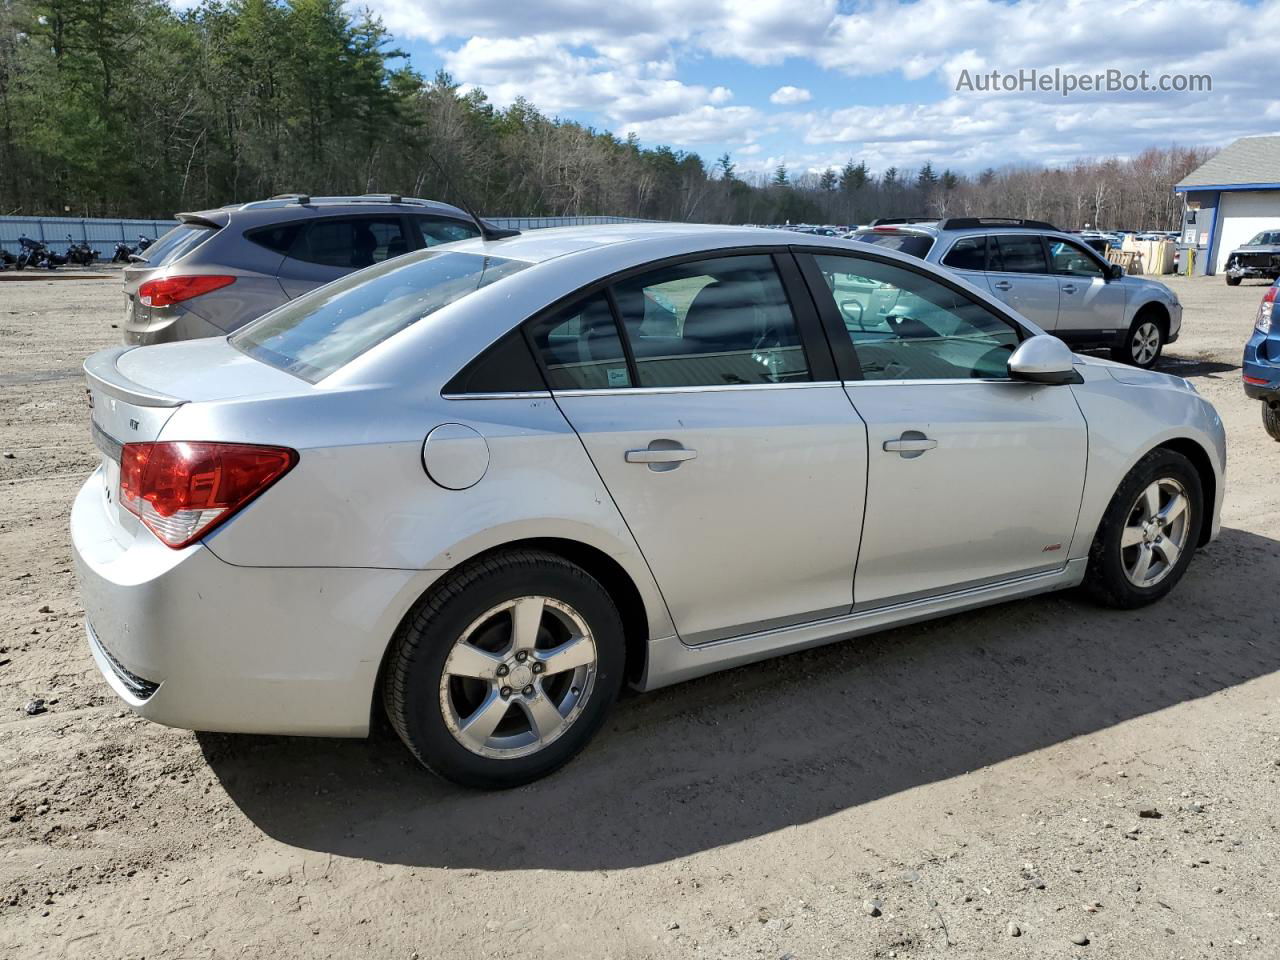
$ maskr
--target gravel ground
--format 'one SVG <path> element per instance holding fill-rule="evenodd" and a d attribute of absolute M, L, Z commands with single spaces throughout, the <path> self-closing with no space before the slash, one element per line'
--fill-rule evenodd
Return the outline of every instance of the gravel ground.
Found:
<path fill-rule="evenodd" d="M 1222 538 L 1197 556 L 1183 582 L 1165 602 L 1132 614 L 1104 611 L 1071 594 L 1036 598 L 827 647 L 623 701 L 593 747 L 561 773 L 529 787 L 492 796 L 455 789 L 418 770 L 385 732 L 368 742 L 206 735 L 160 728 L 122 711 L 97 675 L 84 643 L 66 531 L 69 501 L 95 461 L 77 365 L 85 354 L 116 342 L 122 301 L 116 280 L 0 282 L 0 584 L 0 957 L 519 957 L 524 956 L 773 958 L 950 957 L 1175 958 L 1280 956 L 1280 813 L 1280 641 L 1275 590 L 1280 578 L 1280 453 L 1239 385 L 1238 359 L 1263 287 L 1173 279 L 1186 307 L 1184 333 L 1161 367 L 1191 378 L 1223 413 L 1232 450 Z M 37 716 L 22 709 L 33 697 L 48 703 Z"/>

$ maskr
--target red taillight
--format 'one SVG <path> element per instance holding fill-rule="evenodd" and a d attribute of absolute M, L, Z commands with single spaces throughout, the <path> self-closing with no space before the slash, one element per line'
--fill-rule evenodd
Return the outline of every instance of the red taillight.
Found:
<path fill-rule="evenodd" d="M 119 502 L 138 517 L 165 544 L 177 550 L 195 542 L 257 497 L 298 463 L 298 453 L 283 447 L 207 442 L 150 442 L 125 444 L 121 456 Z"/>
<path fill-rule="evenodd" d="M 1265 386 L 1269 384 L 1268 379 L 1253 377 L 1243 373 L 1242 378 L 1244 382 L 1253 385 Z"/>
<path fill-rule="evenodd" d="M 234 276 L 218 275 L 198 275 L 196 276 L 178 276 L 149 280 L 141 284 L 138 291 L 138 296 L 143 304 L 149 307 L 164 307 L 196 297 L 236 282 Z"/>
<path fill-rule="evenodd" d="M 1263 298 L 1263 302 L 1267 302 L 1274 303 L 1277 297 L 1277 286 L 1273 285 L 1266 292 Z"/>

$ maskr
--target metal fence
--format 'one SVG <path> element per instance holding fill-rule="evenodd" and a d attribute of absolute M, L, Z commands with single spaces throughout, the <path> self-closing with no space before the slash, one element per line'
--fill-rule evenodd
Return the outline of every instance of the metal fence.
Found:
<path fill-rule="evenodd" d="M 176 225 L 177 220 L 108 219 L 37 217 L 0 217 L 0 247 L 16 256 L 20 249 L 18 238 L 24 235 L 48 244 L 57 252 L 65 252 L 69 234 L 73 242 L 86 242 L 97 248 L 102 259 L 110 259 L 118 242 L 123 241 L 133 246 L 140 234 L 154 239 Z M 555 227 L 632 222 L 644 222 L 633 218 L 601 216 L 582 216 L 578 217 L 485 217 L 488 221 L 501 228 L 527 230 Z"/>

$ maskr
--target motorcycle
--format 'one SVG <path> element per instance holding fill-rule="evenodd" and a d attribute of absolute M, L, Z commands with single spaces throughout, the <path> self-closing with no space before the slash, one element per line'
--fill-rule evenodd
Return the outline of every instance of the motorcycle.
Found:
<path fill-rule="evenodd" d="M 124 262 L 128 262 L 130 258 L 136 251 L 134 247 L 122 241 L 116 244 L 114 253 L 111 259 L 111 263 Z"/>
<path fill-rule="evenodd" d="M 13 267 L 16 263 L 17 258 L 6 250 L 0 249 L 0 270 L 5 270 Z"/>
<path fill-rule="evenodd" d="M 67 237 L 68 247 L 66 258 L 67 262 L 82 265 L 91 265 L 98 259 L 99 251 L 91 248 L 86 241 L 76 244 L 69 233 Z"/>
<path fill-rule="evenodd" d="M 42 242 L 23 235 L 19 237 L 19 243 L 22 248 L 15 262 L 15 268 L 21 270 L 27 267 L 35 268 L 43 266 L 51 270 L 66 263 L 67 258 L 52 251 L 47 245 Z"/>
<path fill-rule="evenodd" d="M 139 235 L 137 247 L 135 252 L 140 254 L 148 248 L 154 241 L 154 239 L 143 235 Z"/>

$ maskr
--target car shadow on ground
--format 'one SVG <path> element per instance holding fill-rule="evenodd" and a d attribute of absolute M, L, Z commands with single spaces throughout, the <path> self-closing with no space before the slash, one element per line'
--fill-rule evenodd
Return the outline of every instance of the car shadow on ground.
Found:
<path fill-rule="evenodd" d="M 564 769 L 543 781 L 513 791 L 485 793 L 456 788 L 419 769 L 393 735 L 353 741 L 200 734 L 209 765 L 239 808 L 269 836 L 296 847 L 391 863 L 487 869 L 614 869 L 659 862 L 761 835 L 1002 761 L 1280 670 L 1274 611 L 1266 601 L 1280 576 L 1280 541 L 1226 529 L 1221 540 L 1198 554 L 1185 579 L 1165 601 L 1135 613 L 1103 610 L 1072 593 L 1033 598 L 824 647 L 622 701 L 592 746 Z"/>
<path fill-rule="evenodd" d="M 1210 376 L 1215 378 L 1219 374 L 1238 372 L 1241 368 L 1240 364 L 1196 358 L 1186 358 L 1167 355 L 1161 357 L 1156 366 L 1156 371 L 1183 377 Z"/>

